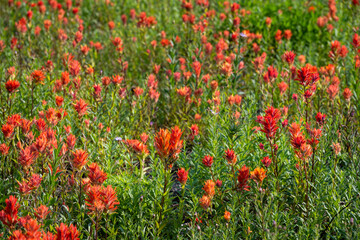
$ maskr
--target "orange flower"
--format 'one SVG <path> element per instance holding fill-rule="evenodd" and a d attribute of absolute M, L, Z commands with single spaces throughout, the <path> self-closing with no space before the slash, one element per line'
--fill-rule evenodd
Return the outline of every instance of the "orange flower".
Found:
<path fill-rule="evenodd" d="M 88 167 L 89 172 L 88 176 L 91 181 L 91 183 L 97 185 L 101 185 L 107 178 L 107 174 L 101 170 L 97 163 L 91 163 Z"/>
<path fill-rule="evenodd" d="M 206 193 L 208 197 L 209 196 L 211 199 L 215 194 L 215 182 L 212 180 L 207 180 L 205 183 L 204 187 L 203 188 L 203 189 Z"/>
<path fill-rule="evenodd" d="M 46 218 L 46 216 L 50 213 L 49 208 L 44 205 L 41 205 L 41 206 L 35 209 L 35 215 L 40 221 Z"/>
<path fill-rule="evenodd" d="M 44 84 L 45 75 L 44 74 L 41 70 L 36 70 L 31 73 L 31 77 L 35 82 L 37 84 Z"/>
<path fill-rule="evenodd" d="M 257 167 L 257 168 L 254 169 L 254 171 L 251 171 L 251 179 L 252 179 L 258 183 L 260 185 L 261 185 L 263 181 L 266 176 L 266 174 L 265 176 L 266 170 L 262 168 Z"/>
<path fill-rule="evenodd" d="M 18 210 L 20 206 L 17 202 L 17 201 L 16 197 L 12 196 L 9 197 L 9 198 L 5 200 L 6 204 L 6 206 L 4 210 L 0 211 L 0 221 L 4 224 L 10 227 L 14 226 L 19 220 L 18 214 Z"/>
<path fill-rule="evenodd" d="M 82 99 L 79 99 L 75 105 L 75 107 L 74 105 L 75 109 L 78 113 L 78 114 L 80 117 L 87 114 L 87 111 L 88 107 L 87 109 L 88 104 Z"/>
<path fill-rule="evenodd" d="M 230 221 L 231 217 L 231 213 L 225 210 L 224 217 L 224 218 L 228 223 Z"/>
<path fill-rule="evenodd" d="M 34 156 L 33 152 L 30 151 L 31 147 L 26 147 L 25 149 L 21 149 L 18 160 L 19 164 L 23 166 L 25 168 L 29 167 L 34 161 L 35 156 Z"/>
<path fill-rule="evenodd" d="M 77 149 L 73 154 L 73 166 L 74 168 L 80 170 L 87 162 L 88 154 L 85 150 Z"/>
<path fill-rule="evenodd" d="M 176 159 L 181 150 L 181 149 L 183 145 L 183 140 L 180 140 L 182 133 L 182 132 L 176 125 L 175 127 L 171 129 L 171 133 L 169 130 L 165 129 L 160 129 L 160 130 L 155 137 L 155 147 L 157 151 L 158 154 L 162 160 L 164 160 L 169 157 Z M 171 161 L 168 163 L 170 164 L 173 162 Z"/>
<path fill-rule="evenodd" d="M 10 138 L 12 135 L 14 131 L 14 129 L 11 125 L 7 124 L 4 124 L 2 127 L 2 131 L 4 135 L 5 138 Z"/>
<path fill-rule="evenodd" d="M 86 193 L 88 197 L 85 201 L 86 201 L 86 205 L 90 211 L 89 213 L 92 214 L 100 214 L 104 212 L 105 211 L 112 212 L 116 210 L 118 208 L 114 206 L 119 204 L 119 203 L 117 199 L 116 192 L 112 187 L 111 185 L 110 185 L 106 187 L 106 188 L 102 186 L 91 186 L 88 192 Z"/>
<path fill-rule="evenodd" d="M 141 154 L 145 154 L 146 156 L 149 152 L 146 145 L 142 142 L 138 140 L 133 140 L 127 139 L 129 140 L 124 140 L 124 143 L 136 153 Z"/>
<path fill-rule="evenodd" d="M 203 195 L 201 199 L 199 201 L 200 204 L 203 209 L 207 209 L 211 204 L 211 200 L 208 196 L 204 195 Z"/>
<path fill-rule="evenodd" d="M 341 151 L 341 147 L 340 143 L 334 142 L 332 143 L 332 147 L 335 153 L 335 155 L 338 155 Z"/>
<path fill-rule="evenodd" d="M 20 83 L 18 81 L 14 80 L 9 80 L 5 83 L 5 87 L 9 93 L 11 93 L 15 91 L 20 85 Z"/>

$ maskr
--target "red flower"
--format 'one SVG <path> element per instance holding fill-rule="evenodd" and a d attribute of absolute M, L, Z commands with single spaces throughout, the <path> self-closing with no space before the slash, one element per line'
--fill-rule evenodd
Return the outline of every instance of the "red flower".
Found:
<path fill-rule="evenodd" d="M 294 62 L 296 55 L 294 52 L 290 51 L 286 51 L 283 55 L 282 57 L 284 61 L 285 60 L 289 65 L 290 66 L 292 66 Z"/>
<path fill-rule="evenodd" d="M 42 178 L 37 174 L 32 174 L 31 179 L 30 177 L 28 184 L 29 182 L 29 186 L 31 189 L 35 189 L 39 188 L 40 184 L 41 184 Z"/>
<path fill-rule="evenodd" d="M 92 184 L 99 185 L 101 185 L 107 178 L 107 174 L 101 170 L 99 166 L 95 163 L 91 163 L 88 167 L 89 172 L 88 176 L 90 179 Z"/>
<path fill-rule="evenodd" d="M 20 83 L 18 81 L 14 80 L 9 80 L 5 83 L 5 87 L 9 93 L 11 93 L 15 91 L 20 85 Z"/>
<path fill-rule="evenodd" d="M 256 121 L 260 123 L 263 127 L 260 131 L 264 132 L 265 133 L 267 138 L 273 138 L 275 135 L 278 128 L 277 124 L 281 117 L 281 111 L 278 109 L 274 108 L 271 106 L 272 107 L 268 107 L 265 111 L 265 117 L 259 116 L 258 117 Z"/>
<path fill-rule="evenodd" d="M 41 70 L 36 70 L 32 72 L 31 75 L 32 79 L 34 80 L 36 84 L 44 84 L 45 75 L 44 74 Z"/>
<path fill-rule="evenodd" d="M 144 143 L 146 143 L 149 137 L 149 134 L 148 136 L 145 132 L 141 134 L 140 137 L 141 141 Z"/>
<path fill-rule="evenodd" d="M 107 187 L 102 189 L 101 193 L 102 197 L 102 200 L 104 203 L 106 211 L 113 212 L 117 209 L 116 205 L 120 205 L 119 204 L 117 197 L 116 192 L 112 187 L 113 186 L 109 185 Z"/>
<path fill-rule="evenodd" d="M 250 186 L 247 185 L 247 183 L 249 179 L 250 175 L 249 172 L 249 168 L 244 165 L 243 166 L 239 171 L 238 174 L 238 190 L 240 191 L 244 190 L 249 191 Z"/>
<path fill-rule="evenodd" d="M 90 211 L 89 213 L 92 214 L 100 214 L 105 211 L 112 212 L 116 210 L 118 208 L 114 206 L 119 204 L 119 203 L 117 199 L 116 193 L 114 189 L 113 189 L 111 185 L 110 185 L 105 188 L 101 186 L 91 186 L 88 192 L 86 193 L 88 197 L 85 201 L 86 201 L 86 205 Z"/>
<path fill-rule="evenodd" d="M 56 104 L 58 107 L 62 105 L 64 100 L 64 98 L 60 96 L 56 96 L 55 98 Z"/>
<path fill-rule="evenodd" d="M 196 77 L 199 78 L 200 76 L 202 64 L 200 62 L 196 61 L 194 63 L 193 61 L 192 67 L 195 72 Z"/>
<path fill-rule="evenodd" d="M 212 166 L 213 162 L 213 157 L 211 156 L 205 156 L 202 160 L 202 162 L 205 166 L 210 167 Z"/>
<path fill-rule="evenodd" d="M 291 30 L 285 30 L 284 33 L 284 38 L 288 40 L 290 40 L 292 36 L 292 34 Z"/>
<path fill-rule="evenodd" d="M 350 99 L 353 94 L 349 88 L 345 88 L 343 92 L 343 97 L 344 95 L 345 100 L 348 100 L 346 101 L 350 100 Z"/>
<path fill-rule="evenodd" d="M 264 165 L 265 167 L 269 167 L 272 161 L 271 160 L 269 157 L 264 157 L 261 161 Z"/>
<path fill-rule="evenodd" d="M 300 134 L 293 135 L 292 134 L 291 139 L 290 141 L 292 145 L 295 149 L 300 149 L 301 146 L 305 143 L 306 143 L 306 139 L 305 138 L 302 134 L 303 133 L 298 133 Z"/>
<path fill-rule="evenodd" d="M 180 140 L 182 133 L 182 132 L 176 125 L 175 127 L 171 129 L 171 133 L 169 130 L 165 129 L 160 129 L 160 130 L 155 137 L 155 147 L 160 158 L 164 159 L 164 160 L 169 157 L 176 159 L 181 150 L 181 149 L 183 145 L 183 140 Z M 171 165 L 171 160 L 170 163 Z"/>
<path fill-rule="evenodd" d="M 133 91 L 136 97 L 138 97 L 142 95 L 144 91 L 142 88 L 138 87 L 137 87 L 133 89 Z"/>
<path fill-rule="evenodd" d="M 35 156 L 33 152 L 31 151 L 31 147 L 26 147 L 25 149 L 21 149 L 19 153 L 19 156 L 18 161 L 21 166 L 25 168 L 28 168 L 34 161 Z"/>
<path fill-rule="evenodd" d="M 26 234 L 25 232 L 26 239 L 40 239 L 42 234 L 41 233 L 39 230 L 41 225 L 38 223 L 36 219 L 30 219 L 26 221 L 24 225 L 23 224 Z"/>
<path fill-rule="evenodd" d="M 13 127 L 12 126 L 8 124 L 4 124 L 2 127 L 2 131 L 5 138 L 10 138 L 12 135 L 14 131 Z"/>
<path fill-rule="evenodd" d="M 255 170 L 251 172 L 251 179 L 253 179 L 257 184 L 261 185 L 263 181 L 266 176 L 266 170 L 262 168 L 257 167 L 257 168 L 253 169 Z"/>
<path fill-rule="evenodd" d="M 207 180 L 204 185 L 203 190 L 205 191 L 207 196 L 211 198 L 215 195 L 215 187 L 216 183 L 212 180 Z"/>
<path fill-rule="evenodd" d="M 187 172 L 184 168 L 180 168 L 182 169 L 179 169 L 177 173 L 178 177 L 178 179 L 177 179 L 181 184 L 185 185 L 188 178 L 188 170 Z"/>
<path fill-rule="evenodd" d="M 35 209 L 35 215 L 38 219 L 40 221 L 45 219 L 46 217 L 50 212 L 48 207 L 44 205 L 43 205 L 39 206 L 39 207 Z"/>
<path fill-rule="evenodd" d="M 57 233 L 56 235 L 56 239 L 59 240 L 65 239 L 74 240 L 79 240 L 79 236 L 80 234 L 75 226 L 72 224 L 69 226 L 68 226 L 63 223 L 61 223 L 59 227 L 56 228 Z"/>
<path fill-rule="evenodd" d="M 69 134 L 67 137 L 66 142 L 67 146 L 69 149 L 73 149 L 76 143 L 76 138 L 73 134 Z"/>
<path fill-rule="evenodd" d="M 0 211 L 0 220 L 1 222 L 9 227 L 11 227 L 15 225 L 19 220 L 18 214 L 18 210 L 20 206 L 17 202 L 17 201 L 16 197 L 12 196 L 9 197 L 9 198 L 5 200 L 6 206 L 4 210 Z"/>
<path fill-rule="evenodd" d="M 334 100 L 336 96 L 338 93 L 339 89 L 338 85 L 335 85 L 333 84 L 329 86 L 327 90 L 327 94 L 328 93 L 331 100 Z"/>
<path fill-rule="evenodd" d="M 79 170 L 84 166 L 85 166 L 87 162 L 88 154 L 85 150 L 77 149 L 73 154 L 73 166 L 74 168 Z"/>
<path fill-rule="evenodd" d="M 306 66 L 297 71 L 297 76 L 295 79 L 295 81 L 299 81 L 300 85 L 304 86 L 308 86 L 311 85 L 316 82 L 320 79 L 319 75 L 317 71 L 317 68 L 310 65 L 306 65 Z"/>
<path fill-rule="evenodd" d="M 75 107 L 74 105 L 75 109 L 80 117 L 87 114 L 87 111 L 88 107 L 87 109 L 88 104 L 82 99 L 79 99 L 75 105 Z"/>
<path fill-rule="evenodd" d="M 318 112 L 316 116 L 315 115 L 316 120 L 319 125 L 323 125 L 325 122 L 326 115 L 321 113 L 322 112 Z"/>
<path fill-rule="evenodd" d="M 2 144 L 0 144 L 0 153 L 4 156 L 6 156 L 7 155 L 9 150 L 9 146 L 8 146 L 4 143 Z"/>
<path fill-rule="evenodd" d="M 237 157 L 234 151 L 229 149 L 228 148 L 225 152 L 225 155 L 224 156 L 226 160 L 227 160 L 230 165 L 235 165 L 236 161 L 237 161 Z"/>
<path fill-rule="evenodd" d="M 231 213 L 227 211 L 226 210 L 224 214 L 224 218 L 228 223 L 230 221 L 231 217 Z"/>
<path fill-rule="evenodd" d="M 146 156 L 149 152 L 146 145 L 142 142 L 138 140 L 124 140 L 124 142 L 130 149 L 136 153 L 141 154 L 146 154 Z"/>
<path fill-rule="evenodd" d="M 191 130 L 190 137 L 189 135 L 190 140 L 194 140 L 195 136 L 197 136 L 199 133 L 199 129 L 197 125 L 195 124 L 193 124 L 190 129 Z"/>
<path fill-rule="evenodd" d="M 69 62 L 69 66 L 68 64 L 70 74 L 74 77 L 78 76 L 80 72 L 81 68 L 81 66 L 79 62 L 75 60 L 73 60 Z"/>
<path fill-rule="evenodd" d="M 280 95 L 283 95 L 286 91 L 288 87 L 288 84 L 285 82 L 283 81 L 279 83 L 278 86 L 278 87 L 280 91 Z"/>

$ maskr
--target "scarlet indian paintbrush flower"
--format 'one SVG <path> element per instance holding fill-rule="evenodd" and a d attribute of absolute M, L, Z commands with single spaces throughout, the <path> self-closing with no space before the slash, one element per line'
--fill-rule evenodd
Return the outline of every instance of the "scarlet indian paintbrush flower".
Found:
<path fill-rule="evenodd" d="M 182 168 L 178 170 L 177 174 L 178 178 L 177 180 L 183 185 L 185 185 L 187 181 L 188 177 L 188 172 L 190 171 L 187 171 L 183 168 Z"/>
<path fill-rule="evenodd" d="M 202 159 L 202 163 L 207 167 L 211 167 L 213 163 L 213 157 L 211 156 L 206 156 Z"/>
<path fill-rule="evenodd" d="M 20 206 L 17 202 L 17 201 L 16 197 L 12 196 L 9 197 L 9 198 L 5 200 L 6 204 L 6 206 L 4 210 L 0 211 L 0 221 L 5 225 L 11 228 L 19 221 L 18 212 L 18 210 Z"/>
<path fill-rule="evenodd" d="M 225 210 L 224 217 L 224 218 L 228 223 L 230 221 L 231 217 L 231 213 Z"/>
<path fill-rule="evenodd" d="M 0 153 L 4 156 L 6 156 L 8 154 L 9 150 L 9 146 L 8 146 L 4 143 L 2 144 L 0 144 Z"/>
<path fill-rule="evenodd" d="M 318 112 L 315 118 L 316 118 L 316 120 L 319 125 L 323 125 L 325 122 L 326 115 L 321 113 L 322 112 Z"/>
<path fill-rule="evenodd" d="M 244 190 L 249 191 L 249 187 L 250 188 L 247 184 L 248 180 L 250 176 L 249 172 L 249 168 L 244 165 L 243 166 L 240 170 L 239 169 L 237 180 L 238 178 L 238 184 L 237 186 L 239 191 L 240 191 Z"/>
<path fill-rule="evenodd" d="M 207 180 L 204 185 L 203 190 L 207 193 L 205 194 L 211 198 L 215 195 L 215 182 L 212 180 Z"/>
<path fill-rule="evenodd" d="M 2 131 L 5 138 L 10 138 L 12 135 L 14 131 L 14 129 L 11 125 L 7 124 L 4 124 L 2 127 Z"/>
<path fill-rule="evenodd" d="M 87 162 L 88 154 L 85 150 L 79 149 L 73 153 L 73 159 L 72 164 L 73 162 L 73 167 L 78 170 L 79 170 L 84 166 L 85 166 Z"/>
<path fill-rule="evenodd" d="M 200 204 L 203 209 L 207 209 L 211 204 L 211 200 L 207 195 L 203 195 L 201 199 L 199 201 Z"/>
<path fill-rule="evenodd" d="M 175 127 L 171 129 L 171 133 L 169 130 L 165 129 L 160 129 L 160 130 L 155 137 L 155 147 L 160 158 L 165 160 L 166 158 L 170 157 L 174 159 L 176 159 L 181 150 L 181 149 L 183 145 L 183 140 L 180 140 L 182 133 L 182 132 L 179 127 L 175 126 Z"/>
<path fill-rule="evenodd" d="M 264 127 L 260 130 L 265 133 L 267 138 L 272 139 L 270 138 L 274 138 L 278 128 L 279 128 L 277 125 L 279 121 L 281 118 L 281 111 L 271 106 L 272 107 L 268 107 L 265 112 L 265 117 L 259 116 L 258 115 L 257 121 Z"/>
<path fill-rule="evenodd" d="M 230 165 L 235 165 L 237 160 L 237 157 L 234 151 L 230 149 L 228 149 L 225 151 L 225 155 L 224 156 L 226 160 L 227 160 Z"/>
<path fill-rule="evenodd" d="M 106 187 L 106 188 L 102 186 L 91 186 L 88 192 L 86 193 L 88 197 L 85 201 L 86 201 L 86 206 L 88 207 L 90 215 L 91 214 L 100 214 L 104 212 L 105 211 L 110 213 L 114 212 L 117 208 L 116 205 L 120 205 L 117 199 L 116 192 L 112 187 L 111 185 L 110 185 Z"/>
<path fill-rule="evenodd" d="M 5 87 L 9 93 L 13 93 L 20 85 L 20 83 L 16 80 L 9 80 L 5 83 Z"/>
<path fill-rule="evenodd" d="M 39 206 L 39 207 L 35 209 L 35 214 L 36 218 L 40 221 L 44 220 L 46 217 L 50 212 L 48 207 L 44 205 L 43 205 Z"/>
<path fill-rule="evenodd" d="M 97 185 L 101 185 L 107 178 L 107 174 L 101 170 L 97 163 L 91 163 L 88 167 L 89 172 L 88 175 L 89 179 L 90 179 L 92 184 Z"/>
<path fill-rule="evenodd" d="M 35 158 L 34 154 L 31 150 L 31 147 L 26 147 L 25 149 L 21 149 L 19 153 L 18 163 L 22 166 L 22 167 L 27 168 L 34 162 L 34 158 Z"/>
<path fill-rule="evenodd" d="M 63 239 L 79 240 L 80 233 L 77 229 L 75 225 L 71 224 L 68 226 L 63 223 L 61 223 L 59 227 L 56 228 L 57 233 L 55 237 L 51 238 L 48 239 L 64 240 Z M 49 235 L 49 233 L 46 234 Z"/>
<path fill-rule="evenodd" d="M 270 165 L 272 161 L 271 160 L 269 157 L 265 157 L 261 160 L 264 165 L 264 166 L 268 168 Z"/>
<path fill-rule="evenodd" d="M 83 99 L 79 99 L 74 106 L 75 108 L 75 109 L 80 117 L 87 114 L 88 105 Z"/>
<path fill-rule="evenodd" d="M 282 55 L 283 60 L 287 62 L 289 66 L 292 66 L 294 62 L 296 55 L 294 52 L 290 51 L 286 51 L 283 55 L 283 57 Z"/>
<path fill-rule="evenodd" d="M 124 140 L 124 143 L 133 151 L 138 154 L 143 154 L 147 155 L 149 152 L 146 145 L 142 142 L 138 140 L 132 140 L 128 139 L 130 140 Z"/>
<path fill-rule="evenodd" d="M 262 168 L 257 167 L 257 168 L 253 169 L 255 170 L 251 172 L 251 179 L 252 179 L 259 185 L 261 185 L 263 181 L 266 176 L 266 170 Z"/>
<path fill-rule="evenodd" d="M 36 70 L 32 72 L 31 75 L 32 80 L 37 84 L 44 84 L 45 75 L 44 74 L 41 70 Z"/>

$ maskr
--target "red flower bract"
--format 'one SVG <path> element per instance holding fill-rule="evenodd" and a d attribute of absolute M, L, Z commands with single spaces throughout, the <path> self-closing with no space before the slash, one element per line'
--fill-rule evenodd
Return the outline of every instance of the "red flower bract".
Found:
<path fill-rule="evenodd" d="M 104 212 L 105 211 L 110 213 L 115 211 L 117 209 L 116 205 L 120 204 L 119 203 L 117 199 L 116 192 L 112 187 L 111 185 L 110 185 L 106 187 L 100 186 L 94 185 L 96 186 L 91 186 L 89 190 L 86 194 L 87 194 L 86 205 L 88 207 L 90 215 L 91 214 L 100 214 Z"/>
<path fill-rule="evenodd" d="M 31 77 L 37 85 L 38 84 L 44 84 L 45 75 L 44 74 L 41 70 L 36 70 L 31 73 Z"/>
<path fill-rule="evenodd" d="M 88 176 L 90 179 L 92 184 L 97 185 L 101 185 L 107 178 L 107 174 L 101 170 L 97 163 L 91 163 L 88 167 L 89 172 Z"/>
<path fill-rule="evenodd" d="M 249 191 L 249 187 L 250 188 L 247 184 L 248 181 L 250 176 L 249 169 L 246 165 L 242 165 L 244 166 L 239 170 L 237 180 L 238 178 L 238 190 L 240 191 L 244 190 Z"/>
<path fill-rule="evenodd" d="M 16 197 L 12 196 L 9 197 L 9 198 L 5 200 L 6 204 L 6 206 L 4 210 L 0 211 L 0 220 L 1 222 L 9 227 L 13 226 L 15 224 L 19 221 L 18 212 L 18 210 L 20 206 L 17 202 L 17 201 Z"/>
<path fill-rule="evenodd" d="M 73 162 L 72 160 L 73 166 L 74 168 L 80 170 L 87 162 L 88 154 L 85 150 L 77 149 L 73 154 Z"/>
<path fill-rule="evenodd" d="M 14 80 L 9 80 L 5 83 L 5 87 L 9 93 L 11 93 L 15 91 L 20 85 L 20 83 L 18 81 Z"/>
<path fill-rule="evenodd" d="M 74 105 L 75 109 L 80 117 L 87 114 L 87 111 L 88 107 L 87 109 L 88 104 L 82 99 L 79 99 L 75 105 L 75 107 Z"/>
<path fill-rule="evenodd" d="M 182 132 L 176 125 L 175 127 L 171 129 L 171 133 L 169 130 L 165 129 L 160 129 L 160 130 L 155 137 L 155 147 L 160 158 L 164 160 L 169 157 L 176 159 L 181 150 L 181 149 L 183 145 L 183 140 L 180 140 L 182 133 Z"/>
<path fill-rule="evenodd" d="M 213 157 L 211 156 L 206 156 L 202 159 L 202 163 L 207 167 L 211 167 L 213 163 Z"/>
<path fill-rule="evenodd" d="M 178 180 L 181 184 L 185 185 L 188 178 L 188 170 L 187 172 L 184 168 L 180 168 L 182 169 L 179 169 L 177 173 L 178 179 Z"/>
<path fill-rule="evenodd" d="M 272 107 L 268 107 L 265 112 L 266 113 L 265 117 L 258 116 L 257 120 L 263 127 L 260 131 L 264 132 L 266 135 L 266 137 L 270 139 L 274 137 L 278 128 L 279 128 L 277 125 L 279 121 L 281 118 L 281 111 L 271 106 Z"/>

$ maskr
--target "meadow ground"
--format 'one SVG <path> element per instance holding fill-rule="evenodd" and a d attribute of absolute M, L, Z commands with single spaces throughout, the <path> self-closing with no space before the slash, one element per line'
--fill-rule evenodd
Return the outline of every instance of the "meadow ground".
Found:
<path fill-rule="evenodd" d="M 359 85 L 360 65 L 360 0 L 276 0 L 230 1 L 194 0 L 39 0 L 0 0 L 0 239 L 72 240 L 77 239 L 360 239 L 360 133 Z"/>

